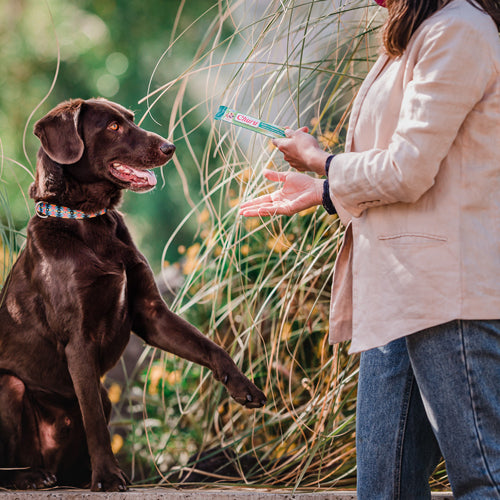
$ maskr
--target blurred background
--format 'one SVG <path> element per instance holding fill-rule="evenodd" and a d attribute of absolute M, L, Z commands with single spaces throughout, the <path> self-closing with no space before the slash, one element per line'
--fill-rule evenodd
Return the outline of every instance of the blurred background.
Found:
<path fill-rule="evenodd" d="M 33 124 L 59 102 L 71 98 L 107 97 L 133 110 L 140 119 L 149 105 L 137 102 L 148 93 L 148 88 L 154 88 L 186 70 L 194 57 L 207 25 L 211 23 L 214 2 L 210 0 L 187 2 L 176 0 L 150 0 L 143 2 L 128 0 L 48 0 L 0 0 L 0 62 L 3 69 L 0 75 L 0 135 L 3 156 L 0 190 L 8 200 L 15 227 L 22 230 L 33 211 L 33 203 L 25 199 L 40 142 L 32 135 Z M 129 215 L 136 239 L 158 273 L 165 241 L 185 215 L 187 205 L 180 178 L 172 162 L 165 168 L 163 181 L 158 182 L 161 188 L 143 196 L 127 196 L 123 209 Z M 161 100 L 144 120 L 143 126 L 175 141 L 179 160 L 192 196 L 196 201 L 200 181 L 180 134 L 170 132 L 169 122 L 175 94 Z M 202 151 L 207 138 L 209 123 L 189 139 L 196 151 Z M 188 224 L 182 228 L 179 238 L 186 242 L 191 241 L 195 229 Z M 183 97 L 187 106 L 196 101 L 196 95 L 188 93 Z M 175 39 L 175 43 L 168 52 L 155 72 L 158 61 Z M 206 22 L 193 23 L 205 13 Z M 186 117 L 186 127 L 190 126 L 191 117 Z M 41 103 L 53 83 L 53 87 L 46 99 Z M 177 256 L 173 252 L 167 256 L 171 260 Z"/>
<path fill-rule="evenodd" d="M 347 354 L 349 345 L 329 346 L 327 337 L 330 287 L 333 267 L 343 230 L 336 216 L 328 216 L 322 209 L 305 211 L 291 218 L 243 219 L 237 215 L 240 202 L 273 189 L 262 175 L 263 168 L 288 169 L 268 138 L 212 120 L 220 103 L 282 126 L 309 126 L 324 148 L 332 152 L 342 151 L 351 103 L 362 81 L 378 54 L 378 30 L 384 14 L 371 0 L 101 0 L 0 0 L 0 148 L 0 285 L 24 242 L 24 229 L 34 209 L 27 196 L 39 143 L 32 133 L 33 124 L 59 102 L 71 98 L 107 97 L 133 110 L 142 126 L 172 140 L 177 146 L 175 157 L 162 171 L 156 191 L 142 195 L 127 193 L 122 208 L 137 244 L 150 261 L 168 305 L 229 351 L 239 367 L 265 391 L 269 401 L 263 409 L 251 412 L 236 405 L 206 370 L 134 341 L 105 382 L 114 407 L 111 425 L 113 449 L 135 484 L 197 484 L 206 481 L 245 486 L 283 486 L 311 490 L 355 486 L 355 404 L 358 358 Z M 446 487 L 446 473 L 441 465 L 434 478 L 435 486 Z"/>

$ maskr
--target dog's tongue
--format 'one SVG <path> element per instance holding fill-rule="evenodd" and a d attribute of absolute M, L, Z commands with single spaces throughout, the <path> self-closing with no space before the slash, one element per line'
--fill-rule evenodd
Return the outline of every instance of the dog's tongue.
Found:
<path fill-rule="evenodd" d="M 151 186 L 155 186 L 157 184 L 157 180 L 155 175 L 152 171 L 148 170 L 144 170 L 132 169 L 134 176 L 140 179 L 143 179 L 147 184 Z"/>

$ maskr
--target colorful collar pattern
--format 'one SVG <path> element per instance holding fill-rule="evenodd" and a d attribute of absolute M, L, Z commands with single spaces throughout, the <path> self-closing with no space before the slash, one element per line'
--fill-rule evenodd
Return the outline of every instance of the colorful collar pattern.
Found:
<path fill-rule="evenodd" d="M 68 219 L 76 219 L 78 220 L 92 218 L 105 214 L 108 210 L 105 208 L 97 212 L 91 213 L 86 213 L 82 211 L 72 209 L 65 207 L 47 203 L 47 202 L 40 201 L 36 203 L 35 208 L 35 214 L 41 218 L 54 217 Z"/>

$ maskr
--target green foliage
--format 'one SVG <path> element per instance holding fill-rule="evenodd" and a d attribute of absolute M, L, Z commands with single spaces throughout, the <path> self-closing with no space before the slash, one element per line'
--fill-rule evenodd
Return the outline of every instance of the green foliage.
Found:
<path fill-rule="evenodd" d="M 7 199 L 4 191 L 0 188 L 0 207 L 5 216 L 5 223 L 1 222 L 0 223 L 0 289 L 5 279 L 12 264 L 14 254 L 15 256 L 16 246 L 14 224 L 11 215 L 8 199 Z"/>
<path fill-rule="evenodd" d="M 32 182 L 38 141 L 31 132 L 34 122 L 60 101 L 76 97 L 87 98 L 101 96 L 117 101 L 135 111 L 139 119 L 147 112 L 147 102 L 137 103 L 157 81 L 173 78 L 183 71 L 195 54 L 197 43 L 203 33 L 203 22 L 190 26 L 204 12 L 209 17 L 213 1 L 184 2 L 180 0 L 152 0 L 144 3 L 131 0 L 49 0 L 45 2 L 25 0 L 0 2 L 0 60 L 3 70 L 0 76 L 2 91 L 0 98 L 0 135 L 3 162 L 0 172 L 0 185 L 8 195 L 10 212 L 16 229 L 22 229 L 33 212 L 33 202 L 27 198 L 28 186 Z M 172 162 L 165 167 L 163 187 L 143 196 L 127 194 L 123 210 L 130 214 L 140 248 L 150 257 L 153 266 L 158 268 L 165 241 L 181 221 L 189 207 L 182 184 L 189 186 L 189 196 L 199 200 L 199 178 L 182 135 L 168 125 L 174 100 L 167 97 L 155 106 L 153 115 L 144 117 L 143 126 L 173 140 L 177 146 L 177 172 Z M 197 152 L 203 150 L 207 132 L 202 127 L 190 140 Z M 189 242 L 196 228 L 188 224 L 181 229 L 181 237 Z M 164 51 L 176 37 L 176 42 L 166 53 L 160 65 L 155 68 Z M 196 97 L 187 92 L 184 103 L 196 102 Z M 193 128 L 192 119 L 186 119 L 185 127 Z M 0 221 L 5 224 L 5 213 L 0 211 Z"/>
<path fill-rule="evenodd" d="M 108 385 L 109 396 L 114 404 L 111 430 L 114 449 L 123 464 L 129 464 L 129 474 L 137 480 L 147 480 L 168 472 L 171 467 L 181 462 L 186 463 L 189 454 L 195 452 L 197 444 L 202 438 L 202 430 L 199 424 L 204 415 L 184 411 L 190 404 L 192 391 L 200 382 L 201 367 L 193 366 L 181 371 L 172 355 L 157 353 L 151 357 L 147 368 L 140 371 L 138 376 L 131 378 L 125 387 L 115 382 Z M 148 348 L 146 352 L 152 351 Z"/>

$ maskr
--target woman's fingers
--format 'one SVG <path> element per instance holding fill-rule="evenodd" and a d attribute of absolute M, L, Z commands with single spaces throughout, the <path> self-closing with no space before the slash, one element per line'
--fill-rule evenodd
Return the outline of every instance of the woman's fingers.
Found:
<path fill-rule="evenodd" d="M 272 199 L 271 194 L 267 194 L 257 198 L 243 202 L 240 206 L 240 210 L 246 208 L 254 206 L 265 203 L 272 203 Z"/>
<path fill-rule="evenodd" d="M 273 202 L 275 203 L 269 203 L 259 204 L 245 208 L 242 206 L 239 213 L 245 217 L 267 216 L 280 215 L 289 215 L 290 210 L 287 204 Z"/>
<path fill-rule="evenodd" d="M 286 145 L 290 139 L 289 139 L 287 135 L 287 138 L 276 138 L 271 141 L 273 145 L 281 151 L 282 147 Z"/>
<path fill-rule="evenodd" d="M 273 192 L 242 203 L 240 206 L 240 214 L 244 210 L 251 208 L 254 209 L 255 207 L 264 206 L 264 204 L 271 204 L 275 202 L 275 192 Z M 275 182 L 285 182 L 289 172 L 278 172 L 271 170 L 265 169 L 262 174 L 269 180 Z"/>
<path fill-rule="evenodd" d="M 295 130 L 291 128 L 285 127 L 285 132 L 286 138 L 277 138 L 272 140 L 272 142 L 277 148 L 281 150 L 282 148 L 287 146 L 293 139 L 296 134 L 301 133 L 308 133 L 309 131 L 308 127 L 305 126 Z"/>
<path fill-rule="evenodd" d="M 239 211 L 240 215 L 244 216 L 248 216 L 269 215 L 271 211 L 273 212 L 277 209 L 272 201 L 265 201 L 257 199 L 246 203 L 242 204 Z"/>
<path fill-rule="evenodd" d="M 269 180 L 275 182 L 284 183 L 281 188 L 271 193 L 247 201 L 241 204 L 239 211 L 240 215 L 249 217 L 256 216 L 285 215 L 291 215 L 316 204 L 321 204 L 321 199 L 317 199 L 317 186 L 315 180 L 307 175 L 291 171 L 285 172 L 280 172 L 265 169 L 262 174 Z M 322 185 L 323 181 L 317 180 Z"/>
<path fill-rule="evenodd" d="M 308 127 L 306 125 L 295 130 L 291 128 L 287 127 L 285 127 L 285 135 L 288 137 L 292 137 L 299 132 L 301 132 L 308 133 L 309 131 Z"/>
<path fill-rule="evenodd" d="M 269 180 L 275 182 L 285 182 L 287 177 L 288 176 L 290 172 L 278 172 L 274 170 L 264 169 L 263 172 L 264 177 L 265 177 Z"/>
<path fill-rule="evenodd" d="M 249 217 L 268 216 L 277 215 L 277 209 L 273 208 L 259 207 L 257 208 L 252 208 L 244 209 L 240 210 L 240 214 L 244 217 Z"/>

